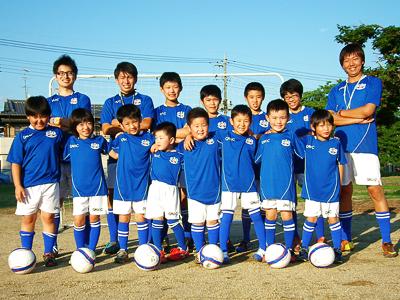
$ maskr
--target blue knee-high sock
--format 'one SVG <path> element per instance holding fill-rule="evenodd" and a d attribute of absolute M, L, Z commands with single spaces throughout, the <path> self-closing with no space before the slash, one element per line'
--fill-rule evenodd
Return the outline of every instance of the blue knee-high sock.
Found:
<path fill-rule="evenodd" d="M 329 225 L 330 231 L 331 229 L 331 234 L 334 248 L 336 249 L 340 249 L 341 248 L 342 234 L 341 236 L 342 230 L 341 225 L 339 220 L 339 222 L 332 224 Z"/>
<path fill-rule="evenodd" d="M 181 211 L 182 224 L 184 229 L 185 234 L 185 238 L 192 238 L 191 233 L 191 225 L 188 221 L 188 210 L 186 209 Z"/>
<path fill-rule="evenodd" d="M 297 216 L 297 212 L 295 211 L 294 211 L 292 213 L 292 218 L 295 226 L 294 237 L 299 237 L 298 229 L 297 218 L 298 220 Z M 297 206 L 297 203 L 296 204 Z"/>
<path fill-rule="evenodd" d="M 99 221 L 91 223 L 90 222 L 90 227 L 89 244 L 89 249 L 95 251 L 95 250 L 97 246 L 101 230 L 101 222 L 99 219 Z"/>
<path fill-rule="evenodd" d="M 178 219 L 171 219 L 167 221 L 169 228 L 171 228 L 173 230 L 175 237 L 177 241 L 178 247 L 179 247 L 184 250 L 188 249 L 187 248 L 185 241 L 185 237 L 184 230 Z"/>
<path fill-rule="evenodd" d="M 148 224 L 148 243 L 153 243 L 155 245 L 153 242 L 153 237 L 152 228 L 153 230 L 152 224 L 153 220 L 151 219 L 149 219 L 147 220 Z"/>
<path fill-rule="evenodd" d="M 285 243 L 287 248 L 292 249 L 293 245 L 293 241 L 295 236 L 295 227 L 294 220 L 292 219 L 284 221 L 283 220 L 284 237 Z"/>
<path fill-rule="evenodd" d="M 352 241 L 351 227 L 352 217 L 352 211 L 342 211 L 344 212 L 340 212 L 339 215 L 340 220 L 342 229 L 342 238 L 343 240 Z"/>
<path fill-rule="evenodd" d="M 117 242 L 118 238 L 117 239 L 118 233 L 118 220 L 117 222 L 118 215 L 114 215 L 113 213 L 113 209 L 108 209 L 107 220 L 109 231 L 110 238 L 110 242 Z"/>
<path fill-rule="evenodd" d="M 204 243 L 204 225 L 199 226 L 195 225 L 192 224 L 191 229 L 191 235 L 193 239 L 196 249 L 197 253 L 203 247 Z"/>
<path fill-rule="evenodd" d="M 78 226 L 74 225 L 74 236 L 76 245 L 76 249 L 85 247 L 85 232 L 86 226 L 85 224 L 82 226 Z"/>
<path fill-rule="evenodd" d="M 274 244 L 275 240 L 276 224 L 276 220 L 269 220 L 266 218 L 264 223 L 265 229 L 266 245 L 268 246 Z"/>
<path fill-rule="evenodd" d="M 19 233 L 21 242 L 21 247 L 23 248 L 30 249 L 31 251 L 32 247 L 33 241 L 35 233 L 36 232 L 32 232 L 22 231 L 22 229 Z"/>
<path fill-rule="evenodd" d="M 166 238 L 168 237 L 168 229 L 169 227 L 167 219 L 164 219 L 163 225 L 162 236 L 162 241 Z"/>
<path fill-rule="evenodd" d="M 315 231 L 317 240 L 324 236 L 324 219 L 321 215 L 320 217 L 318 217 L 315 228 Z"/>
<path fill-rule="evenodd" d="M 391 230 L 390 219 L 390 212 L 388 211 L 384 212 L 375 212 L 376 218 L 379 225 L 382 238 L 382 243 L 391 243 L 390 230 Z"/>
<path fill-rule="evenodd" d="M 137 222 L 137 226 L 138 234 L 139 245 L 146 244 L 148 240 L 148 234 L 149 226 L 147 220 L 143 222 Z"/>
<path fill-rule="evenodd" d="M 306 219 L 303 226 L 302 241 L 302 248 L 308 249 L 309 246 L 311 241 L 314 229 L 316 225 L 316 223 L 310 222 L 307 220 Z"/>
<path fill-rule="evenodd" d="M 258 208 L 254 209 L 249 209 L 248 211 L 252 221 L 254 225 L 255 232 L 259 242 L 259 248 L 265 251 L 266 247 L 266 235 L 264 225 L 264 223 L 262 219 L 260 210 L 261 209 Z"/>
<path fill-rule="evenodd" d="M 57 236 L 59 232 L 60 220 L 60 213 L 56 213 L 55 212 L 54 217 L 55 232 L 56 236 L 54 246 L 58 247 L 57 242 Z"/>
<path fill-rule="evenodd" d="M 51 253 L 53 250 L 53 248 L 56 238 L 57 235 L 54 233 L 43 232 L 42 235 L 43 235 L 44 245 L 44 253 Z"/>
<path fill-rule="evenodd" d="M 120 247 L 120 249 L 122 249 L 126 251 L 128 247 L 129 226 L 129 222 L 119 222 L 118 225 L 118 240 Z"/>
<path fill-rule="evenodd" d="M 162 237 L 163 225 L 164 221 L 162 220 L 153 220 L 152 223 L 152 229 L 151 229 L 153 244 L 160 250 L 162 250 Z"/>
<path fill-rule="evenodd" d="M 242 220 L 243 239 L 243 241 L 247 242 L 250 242 L 250 237 L 251 223 L 251 219 L 247 209 L 242 209 L 242 216 L 241 214 Z"/>
<path fill-rule="evenodd" d="M 208 238 L 209 244 L 213 244 L 217 245 L 219 241 L 220 224 L 218 223 L 214 225 L 211 225 L 207 226 L 208 236 Z"/>
<path fill-rule="evenodd" d="M 88 215 L 86 215 L 85 220 L 85 226 L 86 224 L 85 231 L 85 245 L 88 246 L 90 242 L 91 225 L 90 220 L 90 216 Z"/>
<path fill-rule="evenodd" d="M 234 211 L 232 210 L 222 210 L 222 216 L 220 226 L 220 245 L 221 249 L 224 253 L 228 251 L 227 247 L 227 243 L 229 238 L 231 225 L 233 218 Z M 210 231 L 209 234 L 210 236 Z"/>

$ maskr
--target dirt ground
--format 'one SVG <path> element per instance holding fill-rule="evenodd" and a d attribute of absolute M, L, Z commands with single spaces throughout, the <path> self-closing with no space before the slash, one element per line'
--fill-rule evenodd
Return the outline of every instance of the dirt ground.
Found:
<path fill-rule="evenodd" d="M 315 268 L 309 263 L 295 263 L 282 270 L 272 269 L 266 264 L 253 261 L 251 257 L 252 252 L 234 256 L 230 264 L 215 270 L 207 270 L 195 264 L 192 257 L 183 262 L 166 264 L 156 271 L 148 272 L 139 270 L 133 262 L 123 265 L 114 264 L 112 257 L 100 253 L 108 237 L 108 227 L 102 227 L 96 266 L 92 272 L 87 274 L 78 274 L 68 264 L 69 257 L 74 247 L 73 234 L 72 229 L 67 229 L 58 236 L 61 253 L 58 266 L 54 268 L 44 268 L 41 257 L 43 247 L 39 225 L 37 229 L 33 249 L 37 256 L 38 263 L 33 273 L 25 275 L 15 275 L 8 268 L 7 260 L 9 252 L 20 245 L 18 234 L 19 222 L 12 209 L 0 209 L 1 238 L 0 249 L 0 299 L 109 299 L 154 298 L 173 299 L 177 298 L 196 299 L 221 298 L 237 299 L 250 298 L 307 299 L 311 298 L 322 299 L 373 299 L 377 298 L 392 299 L 400 299 L 400 258 L 388 259 L 381 255 L 379 232 L 370 202 L 357 202 L 355 206 L 356 214 L 353 218 L 354 241 L 356 246 L 355 251 L 345 257 L 345 261 L 342 265 L 324 269 Z M 392 240 L 399 248 L 400 228 L 399 201 L 391 201 Z M 133 224 L 130 228 L 130 257 L 137 245 L 135 229 Z M 232 241 L 239 241 L 241 237 L 241 224 L 235 221 L 232 232 Z M 282 229 L 278 228 L 277 241 L 283 240 Z"/>

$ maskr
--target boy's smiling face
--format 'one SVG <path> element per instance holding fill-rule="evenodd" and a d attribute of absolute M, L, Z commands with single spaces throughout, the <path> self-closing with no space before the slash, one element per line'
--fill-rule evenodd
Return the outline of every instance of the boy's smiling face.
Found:
<path fill-rule="evenodd" d="M 282 132 L 285 128 L 288 121 L 288 115 L 286 110 L 281 110 L 275 111 L 277 110 L 271 110 L 267 116 L 267 119 L 273 132 L 277 133 Z"/>
<path fill-rule="evenodd" d="M 261 108 L 262 103 L 264 99 L 263 94 L 261 91 L 255 90 L 250 90 L 247 95 L 246 98 L 246 100 L 253 114 L 259 112 Z"/>
<path fill-rule="evenodd" d="M 242 114 L 240 113 L 235 116 L 235 117 L 230 119 L 231 125 L 233 126 L 234 130 L 235 133 L 239 135 L 244 135 L 248 133 L 251 123 L 251 118 L 246 114 Z"/>
<path fill-rule="evenodd" d="M 208 125 L 209 127 L 207 120 L 203 117 L 197 117 L 192 120 L 190 125 L 189 126 L 190 130 L 192 135 L 195 140 L 201 140 L 199 141 L 206 139 L 208 135 Z"/>
<path fill-rule="evenodd" d="M 218 110 L 220 105 L 221 99 L 218 98 L 214 96 L 210 95 L 205 97 L 201 100 L 205 108 L 209 115 L 216 115 L 218 114 Z"/>
<path fill-rule="evenodd" d="M 129 133 L 127 134 L 137 135 L 140 131 L 140 120 L 138 119 L 134 119 L 126 117 L 122 120 L 121 126 L 124 132 Z"/>
<path fill-rule="evenodd" d="M 164 84 L 160 89 L 161 91 L 164 95 L 167 101 L 169 101 L 176 102 L 179 97 L 181 90 L 181 89 L 178 83 L 177 82 L 169 81 L 168 81 L 164 83 Z"/>

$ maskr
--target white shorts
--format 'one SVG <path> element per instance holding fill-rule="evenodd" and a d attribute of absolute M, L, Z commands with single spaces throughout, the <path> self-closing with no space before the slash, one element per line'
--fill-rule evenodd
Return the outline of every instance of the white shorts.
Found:
<path fill-rule="evenodd" d="M 166 216 L 164 217 L 167 219 L 178 219 L 180 215 L 180 208 L 179 191 L 177 186 L 170 185 L 159 181 L 153 180 L 149 188 L 146 206 L 146 212 L 145 217 L 148 219 L 152 219 Z"/>
<path fill-rule="evenodd" d="M 336 217 L 340 216 L 339 215 L 339 202 L 326 203 L 310 200 L 305 200 L 305 204 L 304 215 L 306 217 L 318 217 L 322 215 L 323 218 Z"/>
<path fill-rule="evenodd" d="M 344 167 L 344 173 L 342 181 L 342 185 L 347 185 L 351 183 L 349 182 L 354 182 L 358 185 L 369 185 L 373 186 L 382 185 L 381 179 L 380 168 L 380 164 L 378 156 L 374 154 L 366 153 L 345 153 L 347 161 L 347 163 Z"/>
<path fill-rule="evenodd" d="M 145 214 L 146 210 L 146 200 L 138 201 L 139 202 L 131 201 L 113 200 L 113 212 L 114 214 L 118 214 L 127 215 L 132 213 L 133 212 L 137 214 Z"/>
<path fill-rule="evenodd" d="M 107 213 L 108 207 L 108 197 L 105 195 L 101 196 L 79 197 L 74 197 L 73 200 L 73 215 L 82 215 L 88 213 L 91 215 L 103 215 Z"/>
<path fill-rule="evenodd" d="M 295 211 L 296 209 L 296 203 L 292 201 L 287 200 L 273 199 L 265 199 L 267 200 L 263 200 L 262 203 L 261 207 L 264 209 L 276 209 L 279 211 Z"/>
<path fill-rule="evenodd" d="M 198 224 L 196 223 L 204 223 L 207 219 L 207 221 L 218 220 L 219 218 L 220 207 L 220 203 L 215 204 L 207 205 L 195 200 L 189 199 L 188 200 L 188 210 L 189 214 L 188 221 L 190 223 Z"/>
<path fill-rule="evenodd" d="M 297 173 L 299 174 L 294 174 L 295 183 L 296 183 L 301 187 L 303 186 L 304 182 L 304 173 Z"/>
<path fill-rule="evenodd" d="M 60 198 L 66 198 L 70 196 L 71 196 L 72 188 L 71 166 L 70 163 L 61 163 L 60 166 L 60 174 L 61 172 L 60 181 Z"/>
<path fill-rule="evenodd" d="M 107 175 L 106 182 L 108 189 L 113 189 L 114 187 L 116 176 L 116 170 L 117 164 L 116 162 L 114 163 L 108 163 L 107 166 Z"/>
<path fill-rule="evenodd" d="M 25 188 L 26 198 L 24 202 L 17 201 L 16 215 L 31 215 L 35 213 L 39 210 L 49 213 L 58 213 L 60 210 L 60 196 L 59 183 L 51 183 Z"/>
<path fill-rule="evenodd" d="M 223 210 L 235 210 L 235 209 L 237 205 L 237 201 L 240 197 L 241 203 L 241 207 L 244 209 L 251 209 L 260 208 L 261 204 L 259 198 L 259 196 L 257 192 L 252 192 L 244 193 L 223 191 L 221 195 L 221 205 L 220 209 Z"/>

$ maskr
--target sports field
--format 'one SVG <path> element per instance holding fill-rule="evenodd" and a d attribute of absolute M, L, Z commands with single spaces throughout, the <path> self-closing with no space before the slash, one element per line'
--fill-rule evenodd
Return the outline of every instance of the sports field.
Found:
<path fill-rule="evenodd" d="M 320 270 L 307 263 L 295 263 L 284 269 L 276 270 L 269 268 L 267 264 L 254 262 L 251 258 L 251 253 L 234 256 L 230 264 L 215 270 L 206 270 L 195 264 L 192 257 L 183 262 L 164 264 L 158 271 L 147 272 L 141 271 L 132 263 L 121 265 L 114 264 L 112 257 L 98 253 L 96 266 L 93 272 L 86 274 L 78 274 L 68 264 L 69 257 L 74 248 L 73 231 L 69 228 L 59 235 L 59 241 L 61 256 L 58 267 L 49 269 L 44 267 L 41 261 L 42 245 L 40 225 L 38 225 L 33 249 L 38 258 L 38 263 L 34 272 L 27 275 L 15 275 L 8 269 L 7 260 L 9 252 L 20 245 L 18 234 L 19 228 L 19 220 L 14 214 L 12 188 L 2 185 L 0 192 L 1 199 L 0 220 L 1 227 L 0 236 L 0 280 L 0 299 L 90 299 L 175 298 L 197 299 L 218 298 L 240 299 L 245 298 L 306 299 L 312 298 L 327 299 L 337 298 L 344 299 L 400 299 L 400 258 L 389 259 L 382 257 L 380 249 L 380 236 L 373 211 L 373 207 L 367 197 L 364 189 L 356 188 L 354 195 L 354 209 L 353 226 L 354 240 L 356 247 L 355 251 L 345 257 L 345 261 L 342 265 Z M 392 215 L 392 239 L 398 250 L 400 235 L 400 177 L 388 177 L 383 180 Z M 131 258 L 137 244 L 135 230 L 135 226 L 131 226 L 130 254 Z M 236 222 L 233 227 L 232 240 L 239 241 L 241 237 L 241 225 Z M 103 247 L 108 237 L 108 229 L 102 226 L 102 233 L 98 247 Z M 282 240 L 282 229 L 278 228 L 278 241 Z M 302 212 L 303 203 L 299 203 L 299 212 Z"/>

